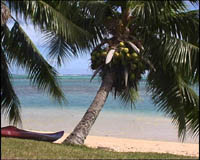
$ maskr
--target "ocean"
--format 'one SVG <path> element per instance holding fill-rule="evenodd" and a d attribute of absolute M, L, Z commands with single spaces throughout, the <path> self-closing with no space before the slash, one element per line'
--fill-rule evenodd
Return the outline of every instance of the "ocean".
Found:
<path fill-rule="evenodd" d="M 79 121 L 80 121 L 83 115 L 92 102 L 100 86 L 101 82 L 100 78 L 95 78 L 91 83 L 90 81 L 91 75 L 72 75 L 60 76 L 58 80 L 65 95 L 67 100 L 67 104 L 60 105 L 46 94 L 36 89 L 36 87 L 30 85 L 30 81 L 25 76 L 19 75 L 13 75 L 12 83 L 21 103 L 22 123 L 23 121 L 22 127 L 28 129 L 48 131 L 54 131 L 63 130 L 67 132 L 71 132 Z M 135 104 L 135 108 L 124 104 L 117 98 L 115 99 L 110 93 L 103 109 L 91 130 L 90 135 L 107 136 L 127 138 L 166 141 L 173 141 L 180 142 L 177 136 L 177 128 L 171 123 L 171 119 L 162 112 L 158 111 L 158 109 L 153 103 L 151 99 L 150 94 L 146 92 L 146 82 L 144 78 L 140 83 L 139 90 L 140 99 Z M 199 139 L 188 136 L 185 142 L 192 143 L 197 143 Z M 3 116 L 2 121 L 2 126 L 8 125 L 8 123 Z"/>

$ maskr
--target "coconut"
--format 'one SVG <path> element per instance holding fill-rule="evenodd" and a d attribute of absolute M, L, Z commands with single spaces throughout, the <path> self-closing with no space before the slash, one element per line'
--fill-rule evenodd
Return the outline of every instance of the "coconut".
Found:
<path fill-rule="evenodd" d="M 126 56 L 129 57 L 131 56 L 130 53 L 127 53 Z"/>
<path fill-rule="evenodd" d="M 120 42 L 119 44 L 121 48 L 122 47 L 124 46 L 124 42 Z"/>
<path fill-rule="evenodd" d="M 138 54 L 134 52 L 132 55 L 133 59 L 134 58 L 138 57 Z"/>
<path fill-rule="evenodd" d="M 117 57 L 119 57 L 120 54 L 118 52 L 114 52 L 114 56 Z"/>
<path fill-rule="evenodd" d="M 107 57 L 107 52 L 104 51 L 100 54 L 105 57 L 106 55 Z"/>
<path fill-rule="evenodd" d="M 123 48 L 123 51 L 126 53 L 130 52 L 129 51 L 129 49 L 127 48 Z"/>
<path fill-rule="evenodd" d="M 131 57 L 131 56 L 128 52 L 126 55 L 127 59 L 130 59 Z"/>
<path fill-rule="evenodd" d="M 121 52 L 123 52 L 124 48 L 125 47 L 120 47 L 119 50 Z"/>

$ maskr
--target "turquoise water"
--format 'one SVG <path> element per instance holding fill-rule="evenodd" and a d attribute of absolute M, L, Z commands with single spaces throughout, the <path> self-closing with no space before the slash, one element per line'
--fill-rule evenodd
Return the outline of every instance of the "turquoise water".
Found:
<path fill-rule="evenodd" d="M 27 129 L 45 131 L 56 131 L 63 130 L 67 133 L 71 133 L 81 119 L 93 100 L 101 83 L 100 78 L 96 78 L 90 83 L 90 75 L 68 75 L 59 77 L 59 81 L 62 89 L 69 103 L 61 106 L 44 93 L 36 89 L 36 87 L 31 87 L 29 81 L 26 76 L 18 76 L 14 75 L 12 82 L 15 90 L 20 100 L 22 108 L 21 112 L 22 116 L 23 128 Z M 178 135 L 177 137 L 178 132 L 177 128 L 171 123 L 171 118 L 164 116 L 164 113 L 156 111 L 158 108 L 153 105 L 150 95 L 146 93 L 145 85 L 146 85 L 145 80 L 142 80 L 139 86 L 139 91 L 140 99 L 136 103 L 135 108 L 131 109 L 130 105 L 125 106 L 119 99 L 114 99 L 111 93 L 107 100 L 101 113 L 98 117 L 90 132 L 90 135 L 101 136 L 106 136 L 138 139 L 170 141 L 179 142 Z M 192 143 L 198 143 L 198 138 L 193 139 L 189 134 L 185 142 Z M 9 122 L 2 118 L 1 126 L 7 126 Z M 199 88 L 195 88 L 197 92 Z"/>
<path fill-rule="evenodd" d="M 92 102 L 94 98 L 101 83 L 100 78 L 95 78 L 91 83 L 90 81 L 91 75 L 81 75 L 71 76 L 59 76 L 59 80 L 62 89 L 67 99 L 68 103 L 63 105 L 60 105 L 54 101 L 48 96 L 35 88 L 30 86 L 30 82 L 26 76 L 13 76 L 13 84 L 16 92 L 20 100 L 22 108 L 58 108 L 62 107 L 74 110 L 86 110 Z M 157 112 L 157 108 L 153 104 L 151 100 L 150 95 L 146 93 L 145 86 L 146 83 L 145 80 L 142 80 L 139 87 L 139 91 L 140 99 L 136 103 L 135 107 L 131 109 L 131 104 L 126 105 L 121 102 L 120 99 L 114 99 L 111 93 L 110 94 L 103 109 L 103 111 L 117 112 L 135 114 L 148 114 L 149 116 L 154 115 L 162 116 L 164 113 Z"/>

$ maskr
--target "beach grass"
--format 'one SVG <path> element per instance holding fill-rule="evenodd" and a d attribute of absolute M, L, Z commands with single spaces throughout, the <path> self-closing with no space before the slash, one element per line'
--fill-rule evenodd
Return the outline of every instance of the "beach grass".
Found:
<path fill-rule="evenodd" d="M 91 148 L 84 146 L 71 145 L 61 144 L 55 144 L 47 142 L 20 139 L 10 138 L 1 138 L 1 153 L 2 159 L 14 159 L 12 158 L 19 159 L 69 159 L 67 158 L 74 159 L 93 159 L 98 158 L 102 159 L 105 158 L 126 159 L 170 159 L 174 158 L 179 159 L 197 159 L 197 157 L 184 156 L 162 153 L 164 154 L 158 153 L 153 153 L 131 152 L 117 152 L 104 149 L 97 149 Z"/>

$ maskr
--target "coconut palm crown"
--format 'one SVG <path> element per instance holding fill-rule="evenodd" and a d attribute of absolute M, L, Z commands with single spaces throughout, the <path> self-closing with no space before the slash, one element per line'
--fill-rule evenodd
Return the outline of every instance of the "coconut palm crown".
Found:
<path fill-rule="evenodd" d="M 109 93 L 111 92 L 116 97 L 120 97 L 125 104 L 129 103 L 134 104 L 138 96 L 138 84 L 143 74 L 147 72 L 147 90 L 151 95 L 153 101 L 156 106 L 165 113 L 172 118 L 172 122 L 178 127 L 178 135 L 183 141 L 187 131 L 191 132 L 193 136 L 197 136 L 199 129 L 199 98 L 192 88 L 193 85 L 198 83 L 199 79 L 199 14 L 198 10 L 188 11 L 184 1 L 131 1 L 127 0 L 121 1 L 53 1 L 19 1 L 9 1 L 10 8 L 20 15 L 24 15 L 24 18 L 30 17 L 34 25 L 38 26 L 44 30 L 50 47 L 50 55 L 58 60 L 58 64 L 62 63 L 67 55 L 78 56 L 76 51 L 80 52 L 91 50 L 91 67 L 94 71 L 93 79 L 98 73 L 102 79 L 102 83 L 92 103 L 83 117 L 73 131 L 63 143 L 83 144 L 91 128 L 103 107 Z M 188 1 L 193 4 L 198 3 L 197 0 Z"/>
<path fill-rule="evenodd" d="M 191 86 L 198 83 L 199 79 L 199 16 L 198 10 L 188 11 L 184 2 L 180 1 L 109 1 L 84 2 L 85 12 L 89 18 L 93 18 L 97 25 L 104 26 L 104 34 L 100 44 L 94 48 L 91 54 L 91 68 L 95 71 L 91 81 L 98 73 L 102 79 L 102 83 L 98 92 L 94 100 L 82 119 L 70 135 L 65 142 L 75 144 L 83 144 L 85 139 L 89 132 L 104 104 L 110 91 L 116 97 L 120 97 L 125 104 L 129 103 L 134 104 L 138 97 L 138 85 L 144 73 L 148 73 L 147 78 L 147 90 L 151 95 L 153 101 L 156 106 L 168 116 L 172 118 L 172 122 L 178 127 L 178 138 L 184 140 L 187 131 L 192 133 L 193 136 L 197 136 L 199 129 L 199 98 Z M 199 3 L 196 1 L 189 1 L 192 3 Z"/>

